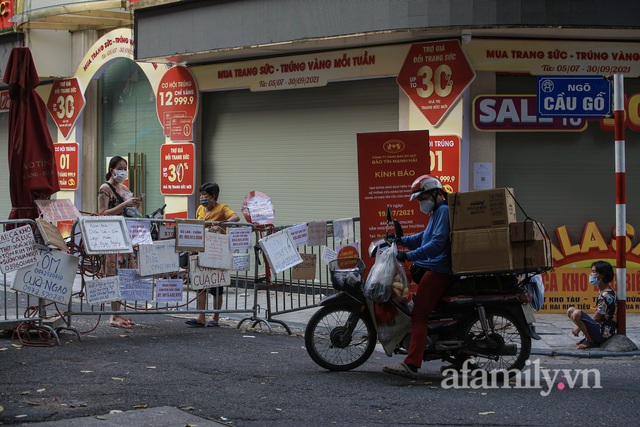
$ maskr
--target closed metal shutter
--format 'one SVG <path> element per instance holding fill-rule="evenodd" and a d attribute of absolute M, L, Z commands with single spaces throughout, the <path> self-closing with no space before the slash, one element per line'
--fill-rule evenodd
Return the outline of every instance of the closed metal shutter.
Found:
<path fill-rule="evenodd" d="M 605 240 L 614 239 L 615 219 L 615 195 L 616 191 L 615 172 L 614 133 L 603 131 L 597 121 L 590 121 L 585 132 L 544 132 L 498 133 L 496 139 L 496 187 L 514 187 L 516 198 L 529 216 L 544 223 L 554 243 L 557 243 L 555 228 L 566 225 L 573 244 L 579 244 L 586 222 L 595 221 Z M 637 235 L 640 227 L 640 163 L 636 161 L 640 156 L 639 134 L 627 128 L 626 136 L 627 222 L 635 227 Z M 499 94 L 536 93 L 536 77 L 512 76 L 500 76 L 497 81 Z M 625 94 L 640 93 L 639 79 L 625 79 Z M 523 221 L 524 217 L 519 210 L 518 219 Z"/>
<path fill-rule="evenodd" d="M 274 206 L 277 225 L 287 225 L 317 220 L 334 219 L 359 216 L 357 169 L 357 133 L 398 131 L 398 86 L 393 78 L 380 79 L 333 83 L 321 88 L 252 93 L 247 90 L 205 93 L 203 97 L 203 174 L 203 182 L 215 180 L 221 187 L 220 202 L 227 204 L 242 217 L 241 208 L 243 197 L 252 190 L 261 191 L 270 197 Z"/>

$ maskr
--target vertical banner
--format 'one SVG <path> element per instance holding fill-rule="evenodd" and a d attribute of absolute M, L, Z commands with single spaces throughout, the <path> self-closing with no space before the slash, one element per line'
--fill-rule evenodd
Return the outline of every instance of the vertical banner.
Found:
<path fill-rule="evenodd" d="M 413 181 L 418 177 L 429 172 L 429 132 L 425 130 L 414 131 L 357 134 L 360 219 L 362 248 L 367 248 L 373 240 L 384 235 L 386 231 L 386 206 L 391 205 L 393 218 L 399 220 L 406 235 L 423 231 L 427 217 L 419 211 L 417 202 L 409 202 L 410 188 Z M 362 257 L 367 266 L 373 265 L 373 259 L 364 253 Z"/>

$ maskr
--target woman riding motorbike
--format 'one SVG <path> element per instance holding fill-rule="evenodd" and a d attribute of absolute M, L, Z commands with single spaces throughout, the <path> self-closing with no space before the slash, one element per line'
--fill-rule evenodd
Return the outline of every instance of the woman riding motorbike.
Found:
<path fill-rule="evenodd" d="M 402 262 L 408 260 L 414 262 L 411 268 L 411 273 L 414 280 L 418 285 L 418 290 L 413 299 L 412 330 L 408 353 L 403 362 L 385 366 L 383 372 L 410 378 L 416 378 L 418 370 L 422 364 L 424 351 L 428 342 L 428 331 L 427 326 L 429 317 L 448 286 L 452 283 L 451 268 L 451 254 L 449 214 L 449 208 L 447 204 L 447 195 L 438 179 L 430 175 L 422 175 L 414 181 L 411 187 L 410 201 L 416 199 L 420 202 L 420 211 L 431 217 L 424 231 L 413 235 L 397 238 L 397 242 L 411 250 L 407 252 L 399 251 L 396 258 Z"/>

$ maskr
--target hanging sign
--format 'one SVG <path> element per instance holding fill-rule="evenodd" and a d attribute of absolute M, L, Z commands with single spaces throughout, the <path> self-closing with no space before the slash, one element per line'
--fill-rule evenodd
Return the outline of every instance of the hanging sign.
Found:
<path fill-rule="evenodd" d="M 171 143 L 161 145 L 160 158 L 160 190 L 163 195 L 189 195 L 193 194 L 195 186 L 195 151 L 194 144 L 190 143 Z"/>
<path fill-rule="evenodd" d="M 32 295 L 59 303 L 68 304 L 70 301 L 78 264 L 78 257 L 67 254 L 60 251 L 39 249 L 37 255 L 37 260 L 36 264 L 24 267 L 17 271 L 12 287 L 16 290 Z"/>
<path fill-rule="evenodd" d="M 258 243 L 260 247 L 266 256 L 272 270 L 277 274 L 294 266 L 303 262 L 301 257 L 291 236 L 289 229 L 285 229 L 260 239 Z"/>
<path fill-rule="evenodd" d="M 180 66 L 174 66 L 165 73 L 159 83 L 157 90 L 156 103 L 157 113 L 164 130 L 164 135 L 169 137 L 173 141 L 194 141 L 193 126 L 197 112 L 199 100 L 199 94 L 195 78 L 187 68 Z"/>
<path fill-rule="evenodd" d="M 58 173 L 58 181 L 61 190 L 76 190 L 78 187 L 78 179 L 79 163 L 78 158 L 79 144 L 75 142 L 54 143 L 55 157 Z"/>
<path fill-rule="evenodd" d="M 413 44 L 408 53 L 396 80 L 402 89 L 432 125 L 437 126 L 444 117 L 452 108 L 465 90 L 471 83 L 476 75 L 460 45 L 459 40 L 442 40 L 442 41 Z"/>
<path fill-rule="evenodd" d="M 47 104 L 47 108 L 62 135 L 66 139 L 69 135 L 86 104 L 83 91 L 78 77 L 59 79 L 54 80 Z"/>
<path fill-rule="evenodd" d="M 5 274 L 8 272 L 16 270 L 24 266 L 35 264 L 37 262 L 36 255 L 35 239 L 30 225 L 25 225 L 18 228 L 7 231 L 0 234 L 0 273 Z"/>

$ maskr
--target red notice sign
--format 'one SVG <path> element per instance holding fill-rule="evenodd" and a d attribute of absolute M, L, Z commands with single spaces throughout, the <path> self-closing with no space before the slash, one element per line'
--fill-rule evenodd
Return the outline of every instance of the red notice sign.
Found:
<path fill-rule="evenodd" d="M 363 251 L 362 258 L 367 266 L 373 265 L 373 261 L 364 253 L 372 240 L 385 235 L 386 229 L 386 206 L 391 205 L 393 218 L 399 220 L 406 235 L 413 234 L 424 230 L 427 219 L 426 215 L 422 214 L 416 201 L 409 202 L 410 186 L 416 178 L 429 172 L 429 132 L 425 130 L 414 131 L 357 134 L 358 158 L 358 173 L 361 237 Z"/>
<path fill-rule="evenodd" d="M 166 195 L 189 195 L 193 194 L 195 183 L 195 151 L 194 144 L 190 143 L 172 143 L 161 145 L 161 154 L 160 164 L 161 168 L 160 185 L 161 194 Z"/>
<path fill-rule="evenodd" d="M 467 87 L 474 79 L 476 75 L 461 47 L 458 40 L 444 40 L 442 41 L 415 44 L 411 46 L 404 63 L 397 77 L 397 82 L 403 90 L 429 121 L 433 125 L 438 125 Z"/>
<path fill-rule="evenodd" d="M 59 186 L 61 190 L 76 190 L 78 187 L 78 181 L 79 163 L 78 159 L 79 145 L 77 142 L 63 142 L 54 144 L 55 154 L 55 158 L 57 165 Z"/>
<path fill-rule="evenodd" d="M 63 136 L 67 138 L 86 104 L 83 92 L 78 77 L 63 79 L 57 79 L 53 82 L 52 89 L 47 104 L 47 108 Z"/>
<path fill-rule="evenodd" d="M 164 129 L 164 135 L 169 137 L 173 141 L 194 141 L 193 126 L 197 111 L 199 99 L 199 95 L 195 79 L 191 73 L 187 68 L 179 66 L 174 66 L 168 70 L 163 76 L 158 86 L 156 100 L 156 105 L 158 117 Z"/>

